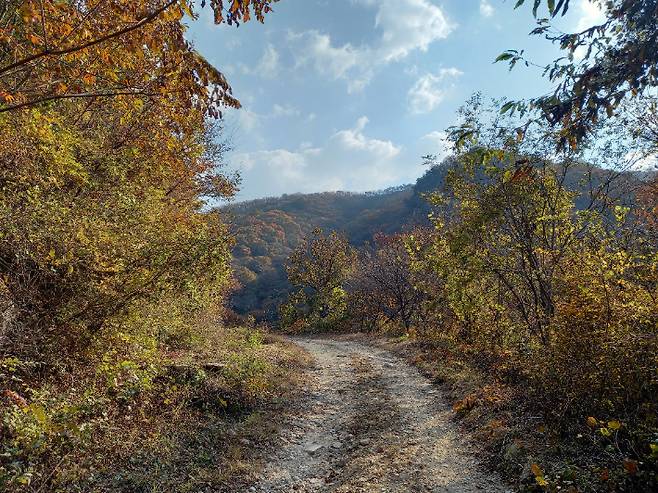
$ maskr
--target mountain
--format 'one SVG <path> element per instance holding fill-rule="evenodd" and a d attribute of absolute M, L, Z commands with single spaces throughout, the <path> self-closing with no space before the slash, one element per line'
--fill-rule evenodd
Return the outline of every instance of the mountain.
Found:
<path fill-rule="evenodd" d="M 241 315 L 250 314 L 259 319 L 271 320 L 276 318 L 278 306 L 289 290 L 285 270 L 285 261 L 297 244 L 316 227 L 340 231 L 355 245 L 363 244 L 379 232 L 388 234 L 400 231 L 406 225 L 426 220 L 426 214 L 418 214 L 414 187 L 409 185 L 376 192 L 360 193 L 332 192 L 309 194 L 293 194 L 230 205 L 224 208 L 228 216 L 237 242 L 234 251 L 234 265 L 236 276 L 241 286 L 232 299 L 232 309 Z"/>
<path fill-rule="evenodd" d="M 344 234 L 352 245 L 359 246 L 371 240 L 376 233 L 392 234 L 414 226 L 430 224 L 428 218 L 430 207 L 424 196 L 428 193 L 444 188 L 446 177 L 454 162 L 450 158 L 431 168 L 414 184 L 368 193 L 332 192 L 308 194 L 292 194 L 227 205 L 222 208 L 230 223 L 236 240 L 234 251 L 234 271 L 241 287 L 232 295 L 231 308 L 240 315 L 252 315 L 258 320 L 274 321 L 277 317 L 278 307 L 285 298 L 289 289 L 285 268 L 285 261 L 297 244 L 317 226 L 327 231 L 335 230 Z M 589 202 L 588 190 L 600 186 L 610 175 L 610 171 L 583 165 L 570 167 L 564 183 L 568 188 L 582 191 L 576 200 L 577 209 L 585 208 Z M 629 183 L 638 183 L 638 177 L 627 175 L 627 179 L 615 182 L 616 190 L 607 189 L 608 194 L 628 197 Z"/>

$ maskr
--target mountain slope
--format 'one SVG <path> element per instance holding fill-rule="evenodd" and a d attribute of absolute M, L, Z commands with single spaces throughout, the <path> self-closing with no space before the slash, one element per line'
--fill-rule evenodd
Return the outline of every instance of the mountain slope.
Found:
<path fill-rule="evenodd" d="M 285 260 L 303 237 L 318 227 L 328 230 L 336 230 L 344 233 L 352 244 L 359 245 L 369 240 L 378 232 L 390 234 L 401 230 L 404 225 L 415 221 L 413 203 L 414 191 L 410 185 L 380 192 L 360 194 L 340 192 L 311 194 L 307 195 L 297 194 L 271 199 L 262 199 L 226 207 L 237 242 L 234 252 L 234 264 L 236 275 L 241 286 L 233 298 L 233 309 L 240 314 L 253 314 L 257 319 L 276 319 L 277 308 L 288 289 L 285 267 Z"/>
<path fill-rule="evenodd" d="M 310 194 L 293 194 L 228 205 L 222 211 L 228 215 L 236 240 L 234 252 L 234 268 L 240 287 L 232 298 L 232 309 L 240 315 L 252 315 L 260 320 L 276 320 L 279 306 L 289 291 L 285 268 L 286 259 L 301 240 L 315 228 L 319 227 L 327 231 L 334 230 L 342 232 L 355 247 L 371 240 L 376 233 L 392 234 L 414 226 L 429 226 L 430 207 L 425 198 L 427 193 L 444 189 L 446 178 L 455 161 L 447 158 L 442 164 L 432 167 L 414 184 L 369 193 L 330 192 Z M 564 182 L 566 187 L 581 192 L 575 203 L 580 210 L 589 204 L 589 190 L 598 188 L 612 172 L 583 165 L 570 167 Z M 612 195 L 628 197 L 629 182 L 639 182 L 633 175 L 625 175 L 627 179 L 615 181 L 615 190 L 607 190 Z"/>

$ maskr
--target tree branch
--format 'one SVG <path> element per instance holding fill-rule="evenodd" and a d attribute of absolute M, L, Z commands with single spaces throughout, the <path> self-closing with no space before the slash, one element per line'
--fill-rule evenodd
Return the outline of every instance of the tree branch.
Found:
<path fill-rule="evenodd" d="M 1 75 L 13 69 L 32 62 L 41 58 L 49 56 L 58 56 L 80 51 L 128 33 L 140 28 L 149 23 L 155 19 L 166 10 L 179 0 L 169 0 L 166 4 L 140 20 L 136 23 L 132 25 L 88 42 L 81 45 L 57 50 L 51 50 L 47 49 L 35 54 L 17 61 L 0 69 L 0 75 Z"/>
<path fill-rule="evenodd" d="M 0 113 L 21 109 L 50 101 L 65 99 L 87 98 L 106 97 L 113 97 L 122 95 L 135 96 L 161 96 L 164 94 L 158 93 L 152 93 L 140 91 L 102 91 L 100 92 L 78 93 L 47 96 L 39 99 L 0 108 Z"/>

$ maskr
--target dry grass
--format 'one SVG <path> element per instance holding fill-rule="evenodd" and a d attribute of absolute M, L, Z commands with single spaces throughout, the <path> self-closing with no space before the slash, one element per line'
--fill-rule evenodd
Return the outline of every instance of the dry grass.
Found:
<path fill-rule="evenodd" d="M 491 359 L 481 353 L 475 353 L 446 340 L 425 344 L 407 338 L 387 339 L 386 347 L 402 355 L 443 388 L 462 427 L 482 452 L 484 461 L 524 492 L 553 492 L 588 493 L 611 492 L 646 493 L 652 492 L 655 478 L 636 474 L 635 464 L 624 461 L 621 451 L 610 445 L 610 440 L 603 440 L 597 427 L 588 426 L 585 417 L 582 425 L 575 425 L 566 431 L 553 430 L 545 423 L 542 410 L 533 406 L 527 389 L 520 381 L 509 378 L 507 365 L 504 361 Z M 541 484 L 543 479 L 548 480 L 548 484 Z M 619 430 L 619 442 L 623 438 Z"/>
<path fill-rule="evenodd" d="M 298 347 L 260 330 L 238 328 L 214 330 L 193 350 L 163 353 L 160 372 L 152 386 L 130 400 L 105 399 L 100 407 L 95 405 L 83 422 L 86 433 L 75 440 L 65 441 L 60 429 L 42 433 L 54 441 L 39 454 L 27 457 L 32 471 L 24 485 L 12 484 L 16 491 L 107 492 L 160 492 L 239 491 L 260 468 L 259 450 L 276 434 L 281 409 L 293 401 L 305 366 L 309 364 L 309 357 Z"/>

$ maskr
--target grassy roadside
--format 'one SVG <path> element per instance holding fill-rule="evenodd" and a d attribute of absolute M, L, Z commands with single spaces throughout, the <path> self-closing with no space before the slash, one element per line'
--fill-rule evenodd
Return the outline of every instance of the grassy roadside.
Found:
<path fill-rule="evenodd" d="M 260 468 L 259 452 L 276 433 L 280 411 L 293 402 L 309 357 L 303 350 L 282 338 L 257 329 L 233 328 L 217 330 L 195 350 L 164 353 L 152 385 L 129 399 L 96 395 L 86 411 L 78 413 L 75 431 L 63 429 L 55 412 L 46 406 L 47 414 L 34 416 L 35 405 L 15 403 L 13 415 L 5 414 L 5 436 L 33 453 L 24 459 L 30 463 L 32 474 L 17 491 L 36 492 L 165 492 L 240 491 Z M 9 435 L 12 419 L 21 419 L 21 427 L 13 426 L 25 436 Z"/>
<path fill-rule="evenodd" d="M 619 492 L 645 493 L 654 492 L 650 464 L 630 462 L 621 450 L 621 441 L 630 442 L 631 432 L 624 423 L 613 422 L 607 423 L 599 422 L 592 417 L 583 417 L 583 423 L 565 432 L 553 430 L 544 422 L 542 410 L 532 406 L 526 390 L 510 372 L 515 371 L 502 360 L 464 346 L 456 347 L 450 342 L 421 343 L 407 337 L 385 339 L 382 345 L 412 363 L 429 378 L 442 387 L 454 410 L 460 424 L 479 446 L 482 453 L 481 460 L 493 470 L 500 472 L 507 481 L 523 492 L 557 492 L 582 493 Z"/>
<path fill-rule="evenodd" d="M 134 444 L 122 453 L 120 474 L 114 465 L 104 476 L 105 490 L 164 492 L 240 491 L 261 468 L 258 451 L 276 434 L 280 412 L 293 400 L 301 378 L 302 369 L 309 362 L 308 357 L 301 349 L 279 337 L 251 329 L 229 329 L 203 353 L 177 355 L 173 358 L 168 378 L 172 379 L 184 395 L 170 411 L 159 416 L 152 429 L 145 434 L 140 430 L 135 430 L 136 436 L 128 442 Z"/>

